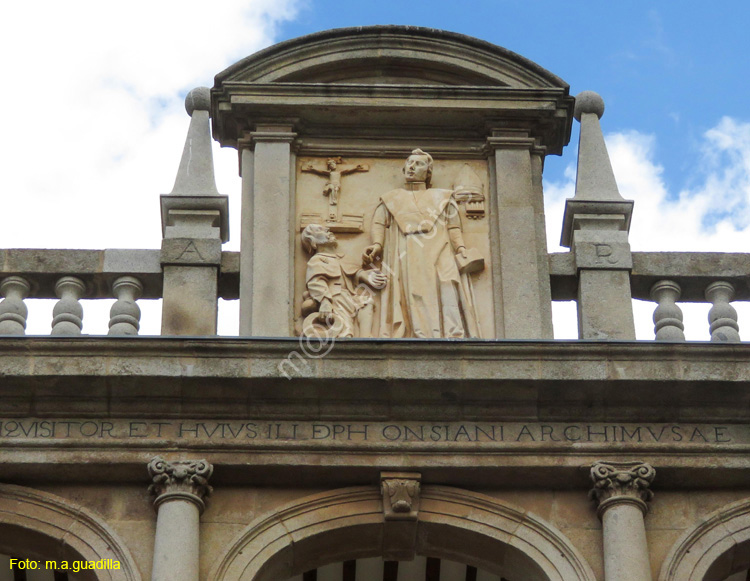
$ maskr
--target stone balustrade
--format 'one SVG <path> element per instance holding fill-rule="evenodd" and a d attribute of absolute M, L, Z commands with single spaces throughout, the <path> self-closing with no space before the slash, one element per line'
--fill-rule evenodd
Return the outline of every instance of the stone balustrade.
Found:
<path fill-rule="evenodd" d="M 744 253 L 684 252 L 633 252 L 629 282 L 632 299 L 657 302 L 654 315 L 656 340 L 677 341 L 684 340 L 681 310 L 676 302 L 712 304 L 708 322 L 711 340 L 715 342 L 740 342 L 736 312 L 729 302 L 750 300 L 750 289 L 747 284 L 750 268 L 749 255 Z M 559 301 L 577 300 L 578 275 L 573 253 L 553 253 L 549 255 L 552 299 Z"/>
<path fill-rule="evenodd" d="M 75 303 L 83 299 L 118 299 L 111 312 L 110 335 L 136 334 L 139 314 L 135 299 L 164 299 L 163 286 L 164 275 L 159 250 L 65 250 L 11 249 L 0 251 L 0 316 L 0 335 L 23 335 L 28 311 L 24 299 L 59 299 L 58 328 L 74 334 L 73 327 L 81 328 L 74 319 L 78 316 Z M 730 301 L 750 301 L 750 287 L 746 284 L 750 273 L 750 261 L 745 253 L 632 252 L 633 269 L 628 277 L 632 298 L 656 302 L 654 316 L 656 340 L 684 341 L 681 311 L 677 302 L 712 304 L 709 324 L 712 342 L 739 342 L 737 315 Z M 577 268 L 572 253 L 550 253 L 549 258 L 552 301 L 579 301 Z M 216 299 L 235 300 L 240 296 L 240 253 L 224 251 L 221 255 Z M 80 293 L 64 302 L 59 293 L 65 288 Z"/>
<path fill-rule="evenodd" d="M 84 299 L 116 298 L 110 313 L 109 336 L 136 335 L 141 322 L 137 299 L 162 299 L 162 335 L 215 336 L 219 299 L 241 299 L 239 330 L 243 336 L 288 337 L 301 309 L 295 302 L 294 273 L 302 274 L 292 248 L 297 242 L 285 233 L 292 232 L 293 164 L 298 134 L 285 124 L 259 125 L 238 141 L 243 179 L 243 228 L 242 253 L 221 251 L 229 237 L 228 198 L 216 189 L 211 148 L 211 94 L 208 88 L 196 88 L 186 96 L 186 109 L 191 121 L 173 191 L 161 196 L 162 247 L 154 250 L 50 250 L 20 249 L 0 250 L 0 335 L 24 335 L 28 311 L 25 299 L 58 299 L 53 311 L 52 336 L 81 335 L 83 327 Z M 628 237 L 634 203 L 620 196 L 601 128 L 604 100 L 597 94 L 586 90 L 576 97 L 573 115 L 581 125 L 575 197 L 566 200 L 561 242 L 570 252 L 546 254 L 541 182 L 542 157 L 546 150 L 531 137 L 497 128 L 488 139 L 496 174 L 505 180 L 499 192 L 495 241 L 490 257 L 497 272 L 493 283 L 495 324 L 495 334 L 466 336 L 523 339 L 551 339 L 551 301 L 577 301 L 579 338 L 593 340 L 635 340 L 632 298 L 655 302 L 654 330 L 657 341 L 685 341 L 680 302 L 711 303 L 708 319 L 711 342 L 740 342 L 737 313 L 730 302 L 750 300 L 750 253 L 631 252 Z M 281 231 L 280 244 L 270 242 Z M 492 310 L 484 310 L 485 318 L 492 318 Z M 333 170 L 323 173 L 334 181 Z M 523 198 L 524 184 L 532 185 Z M 367 163 L 356 167 L 369 172 Z"/>
<path fill-rule="evenodd" d="M 24 335 L 28 311 L 25 299 L 59 299 L 54 308 L 51 335 L 68 336 L 81 334 L 85 308 L 80 301 L 92 299 L 116 299 L 110 312 L 109 335 L 137 335 L 140 315 L 137 299 L 172 299 L 164 290 L 164 274 L 160 250 L 70 250 L 10 249 L 0 251 L 0 318 L 0 335 Z M 206 299 L 215 302 L 220 298 L 229 300 L 239 298 L 239 252 L 222 252 L 217 295 Z"/>

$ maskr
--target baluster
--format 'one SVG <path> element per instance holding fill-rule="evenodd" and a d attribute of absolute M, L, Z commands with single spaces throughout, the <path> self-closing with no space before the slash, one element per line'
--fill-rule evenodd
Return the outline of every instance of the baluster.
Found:
<path fill-rule="evenodd" d="M 141 296 L 143 289 L 143 285 L 137 278 L 129 276 L 123 276 L 115 280 L 112 286 L 112 290 L 115 297 L 117 299 L 111 308 L 110 313 L 109 330 L 108 335 L 119 336 L 138 334 L 141 311 L 135 301 Z"/>
<path fill-rule="evenodd" d="M 70 276 L 66 276 L 59 279 L 55 286 L 55 293 L 60 300 L 56 303 L 53 310 L 52 335 L 80 335 L 83 323 L 83 310 L 79 301 L 86 289 L 84 282 L 78 278 Z"/>
<path fill-rule="evenodd" d="M 738 318 L 736 310 L 731 306 L 730 302 L 734 297 L 735 292 L 734 287 L 731 283 L 724 281 L 717 281 L 709 285 L 706 289 L 705 293 L 706 299 L 712 303 L 713 305 L 709 312 L 708 317 L 710 325 L 711 341 L 716 342 L 740 342 L 739 329 L 737 321 Z"/>
<path fill-rule="evenodd" d="M 655 283 L 652 287 L 650 293 L 651 298 L 658 303 L 653 315 L 655 337 L 656 341 L 685 341 L 682 311 L 676 303 L 681 294 L 681 289 L 678 283 L 668 280 L 662 280 Z"/>
<path fill-rule="evenodd" d="M 23 301 L 29 294 L 31 288 L 29 283 L 26 279 L 16 276 L 12 276 L 4 279 L 0 285 L 0 294 L 4 299 L 0 304 L 0 335 L 25 335 L 26 322 L 28 314 L 28 310 Z"/>

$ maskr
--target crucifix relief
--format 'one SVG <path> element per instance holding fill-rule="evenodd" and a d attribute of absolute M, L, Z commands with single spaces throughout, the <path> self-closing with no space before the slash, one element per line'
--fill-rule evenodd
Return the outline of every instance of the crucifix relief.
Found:
<path fill-rule="evenodd" d="M 327 179 L 322 192 L 328 199 L 328 215 L 325 222 L 332 232 L 362 232 L 363 216 L 359 214 L 343 214 L 340 210 L 341 181 L 344 176 L 354 173 L 369 171 L 369 166 L 365 164 L 349 165 L 344 165 L 341 157 L 327 159 L 325 169 L 319 169 L 310 164 L 305 165 L 301 168 L 302 172 L 314 174 Z M 319 214 L 303 214 L 301 228 L 305 227 L 311 223 L 321 222 Z"/>

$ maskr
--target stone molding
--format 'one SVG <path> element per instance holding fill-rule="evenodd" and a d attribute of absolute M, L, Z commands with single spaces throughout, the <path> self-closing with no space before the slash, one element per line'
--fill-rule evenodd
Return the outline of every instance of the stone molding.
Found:
<path fill-rule="evenodd" d="M 152 459 L 148 465 L 148 471 L 153 483 L 149 487 L 149 492 L 155 496 L 154 504 L 156 508 L 165 501 L 180 498 L 195 503 L 201 511 L 205 508 L 205 501 L 213 490 L 208 481 L 213 471 L 213 465 L 203 459 L 195 461 L 181 461 L 169 462 L 158 456 Z"/>
<path fill-rule="evenodd" d="M 434 137 L 447 138 L 447 131 L 461 131 L 464 139 L 482 136 L 486 122 L 501 115 L 519 125 L 530 125 L 535 136 L 553 153 L 559 153 L 570 138 L 573 103 L 567 83 L 534 63 L 506 49 L 458 34 L 424 28 L 399 26 L 373 26 L 326 31 L 280 43 L 241 60 L 216 76 L 211 101 L 214 137 L 223 145 L 241 148 L 242 133 L 254 124 L 294 116 L 301 118 L 302 137 L 337 135 L 343 130 L 349 138 L 376 137 L 386 126 L 400 136 L 412 130 L 415 115 Z M 368 120 L 345 113 L 368 109 Z M 404 110 L 412 116 L 412 123 L 403 124 Z M 531 121 L 530 106 L 541 118 Z M 362 71 L 369 71 L 373 77 L 362 77 Z M 388 80 L 385 84 L 374 82 L 375 78 Z"/>
<path fill-rule="evenodd" d="M 633 462 L 596 462 L 591 468 L 590 473 L 594 486 L 588 495 L 598 503 L 597 514 L 601 517 L 604 511 L 616 504 L 628 503 L 637 505 L 645 515 L 648 510 L 647 502 L 653 497 L 653 493 L 649 488 L 655 476 L 655 469 L 649 464 L 637 461 Z"/>
<path fill-rule="evenodd" d="M 701 517 L 701 522 L 684 533 L 672 547 L 663 562 L 658 581 L 702 581 L 707 578 L 714 579 L 723 579 L 732 574 L 748 568 L 747 557 L 747 548 L 750 543 L 750 498 L 727 505 L 705 517 Z"/>
<path fill-rule="evenodd" d="M 226 553 L 218 558 L 207 577 L 208 581 L 263 581 L 288 577 L 318 566 L 347 559 L 382 555 L 382 550 L 378 543 L 385 525 L 380 487 L 369 486 L 340 489 L 301 498 L 259 517 L 237 536 Z M 484 495 L 460 489 L 434 485 L 422 485 L 415 553 L 454 559 L 460 555 L 490 572 L 502 573 L 497 564 L 508 552 L 523 563 L 529 578 L 545 578 L 551 581 L 594 581 L 595 577 L 590 567 L 569 540 L 553 526 L 525 510 Z"/>
<path fill-rule="evenodd" d="M 79 560 L 98 561 L 108 558 L 119 561 L 121 569 L 99 569 L 88 571 L 97 581 L 141 581 L 141 577 L 135 562 L 123 541 L 103 520 L 88 509 L 53 494 L 15 485 L 0 484 L 0 553 L 13 554 L 21 549 L 13 544 L 13 535 L 2 532 L 5 526 L 15 527 L 35 532 L 49 540 L 49 551 L 54 554 L 44 553 L 46 547 L 42 546 L 27 548 L 33 553 L 29 556 L 43 558 L 57 558 L 63 547 L 69 547 Z"/>

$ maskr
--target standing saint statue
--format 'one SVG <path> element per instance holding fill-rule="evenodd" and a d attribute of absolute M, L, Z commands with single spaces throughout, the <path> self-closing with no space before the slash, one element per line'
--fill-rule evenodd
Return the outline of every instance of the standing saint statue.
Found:
<path fill-rule="evenodd" d="M 453 197 L 453 190 L 429 187 L 434 158 L 420 149 L 415 149 L 406 161 L 404 167 L 405 187 L 391 191 L 382 196 L 374 214 L 371 231 L 372 243 L 363 253 L 363 264 L 368 265 L 382 258 L 381 270 L 389 279 L 382 295 L 379 336 L 385 338 L 477 338 L 482 336 L 476 312 L 472 284 L 469 274 L 484 268 L 484 261 L 476 249 L 467 250 L 464 243 L 458 206 Z"/>

